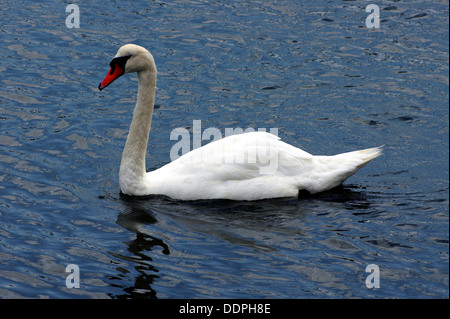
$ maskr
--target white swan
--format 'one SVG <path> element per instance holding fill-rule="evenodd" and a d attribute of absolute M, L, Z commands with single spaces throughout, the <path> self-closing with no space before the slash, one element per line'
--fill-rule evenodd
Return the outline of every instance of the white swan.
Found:
<path fill-rule="evenodd" d="M 159 194 L 182 200 L 213 199 L 251 200 L 282 197 L 297 197 L 300 190 L 316 193 L 336 187 L 362 167 L 381 153 L 381 148 L 373 148 L 330 156 L 314 156 L 300 149 L 283 142 L 275 135 L 263 132 L 244 133 L 227 137 L 210 143 L 200 148 L 195 149 L 157 170 L 146 172 L 145 165 L 145 157 L 154 105 L 157 71 L 153 56 L 145 48 L 132 44 L 127 44 L 120 48 L 110 64 L 111 69 L 99 86 L 100 91 L 124 73 L 137 72 L 138 84 L 137 101 L 125 146 L 123 151 L 119 175 L 119 182 L 122 193 L 137 196 Z"/>

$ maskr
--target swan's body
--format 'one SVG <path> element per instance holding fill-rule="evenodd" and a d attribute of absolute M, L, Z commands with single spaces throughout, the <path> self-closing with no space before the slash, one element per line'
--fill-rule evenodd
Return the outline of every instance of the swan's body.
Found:
<path fill-rule="evenodd" d="M 124 73 L 137 72 L 139 83 L 137 102 L 122 158 L 119 175 L 119 182 L 122 193 L 137 196 L 156 194 L 166 195 L 172 198 L 185 200 L 208 199 L 255 200 L 260 199 L 282 197 L 296 197 L 301 189 L 315 194 L 335 187 L 381 153 L 380 147 L 329 156 L 314 156 L 300 149 L 283 142 L 275 135 L 263 132 L 257 132 L 234 135 L 210 143 L 200 148 L 195 149 L 159 169 L 149 172 L 145 171 L 145 157 L 155 98 L 156 78 L 156 67 L 152 55 L 145 49 L 136 45 L 128 44 L 120 48 L 111 64 L 111 71 L 99 85 L 101 90 Z"/>

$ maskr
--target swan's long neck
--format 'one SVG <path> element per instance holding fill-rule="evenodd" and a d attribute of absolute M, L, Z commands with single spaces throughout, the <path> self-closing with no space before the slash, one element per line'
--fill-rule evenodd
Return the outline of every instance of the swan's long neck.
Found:
<path fill-rule="evenodd" d="M 134 183 L 142 181 L 146 173 L 145 161 L 146 151 L 154 106 L 156 83 L 156 72 L 145 70 L 138 72 L 138 85 L 137 102 L 133 114 L 133 118 L 130 127 L 129 132 L 123 152 L 122 157 L 119 175 L 119 181 L 122 191 L 126 188 L 132 185 L 127 185 L 132 181 Z"/>

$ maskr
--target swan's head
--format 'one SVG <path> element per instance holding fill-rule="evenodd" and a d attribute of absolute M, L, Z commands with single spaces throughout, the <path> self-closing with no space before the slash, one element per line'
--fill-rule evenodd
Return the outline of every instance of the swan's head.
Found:
<path fill-rule="evenodd" d="M 104 79 L 99 85 L 99 90 L 103 89 L 123 74 L 128 73 L 146 71 L 154 72 L 156 75 L 156 68 L 155 63 L 153 57 L 148 50 L 140 46 L 133 44 L 126 44 L 120 48 L 110 64 L 111 69 Z"/>

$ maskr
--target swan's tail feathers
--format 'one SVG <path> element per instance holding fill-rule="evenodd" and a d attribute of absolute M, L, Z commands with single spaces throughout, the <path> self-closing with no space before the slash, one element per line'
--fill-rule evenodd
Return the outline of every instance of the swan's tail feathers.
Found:
<path fill-rule="evenodd" d="M 339 154 L 331 157 L 334 164 L 339 167 L 336 172 L 339 177 L 341 183 L 350 176 L 354 174 L 368 163 L 382 154 L 382 146 L 378 147 L 366 149 L 344 153 Z"/>
<path fill-rule="evenodd" d="M 371 148 L 343 153 L 333 156 L 337 163 L 341 163 L 340 164 L 344 170 L 348 170 L 347 171 L 345 179 L 346 178 L 354 174 L 368 163 L 382 154 L 382 150 L 383 146 Z M 344 168 L 347 167 L 347 169 Z"/>
<path fill-rule="evenodd" d="M 372 148 L 357 151 L 346 153 L 345 154 L 353 155 L 354 154 L 355 159 L 359 160 L 360 162 L 361 163 L 357 165 L 357 170 L 358 170 L 374 159 L 383 154 L 382 153 L 382 152 L 384 145 L 383 146 Z"/>

